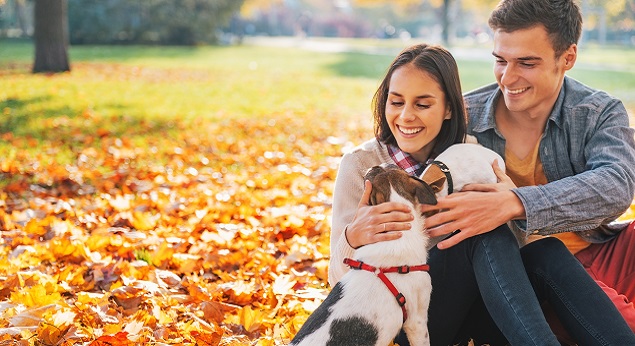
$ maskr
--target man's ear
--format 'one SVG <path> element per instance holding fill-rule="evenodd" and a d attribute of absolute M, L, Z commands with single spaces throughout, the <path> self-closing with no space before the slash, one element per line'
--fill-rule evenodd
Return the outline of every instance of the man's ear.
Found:
<path fill-rule="evenodd" d="M 577 57 L 577 44 L 573 44 L 562 54 L 562 58 L 564 59 L 564 69 L 566 70 L 570 70 L 574 65 L 576 61 Z"/>

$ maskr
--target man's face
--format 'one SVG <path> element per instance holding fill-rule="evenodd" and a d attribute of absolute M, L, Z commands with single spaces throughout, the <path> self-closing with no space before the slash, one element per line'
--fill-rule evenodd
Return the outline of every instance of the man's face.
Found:
<path fill-rule="evenodd" d="M 563 82 L 565 72 L 574 66 L 577 50 L 575 43 L 559 57 L 555 57 L 555 51 L 544 27 L 541 25 L 508 33 L 497 29 L 494 34 L 494 47 L 493 54 L 496 59 L 494 71 L 498 84 L 502 92 L 507 109 L 512 113 L 521 113 L 532 118 L 547 118 L 550 114 Z"/>

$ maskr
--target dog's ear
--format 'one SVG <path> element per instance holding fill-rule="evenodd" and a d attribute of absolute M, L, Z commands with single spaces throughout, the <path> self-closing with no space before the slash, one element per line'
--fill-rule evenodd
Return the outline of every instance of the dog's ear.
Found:
<path fill-rule="evenodd" d="M 372 184 L 374 178 L 379 174 L 385 171 L 383 167 L 379 166 L 374 166 L 367 171 L 364 177 L 365 180 L 369 180 Z"/>
<path fill-rule="evenodd" d="M 437 202 L 434 189 L 428 184 L 420 179 L 415 177 L 411 177 L 419 182 L 418 183 L 415 192 L 417 199 L 421 204 L 425 204 L 436 205 Z"/>
<path fill-rule="evenodd" d="M 370 205 L 377 205 L 385 202 L 388 200 L 390 193 L 390 184 L 387 180 L 387 178 L 384 174 L 383 176 L 377 176 L 371 181 L 372 185 L 372 189 L 370 197 Z"/>
<path fill-rule="evenodd" d="M 420 178 L 428 184 L 429 184 L 431 188 L 436 192 L 434 193 L 441 191 L 446 180 L 446 176 L 437 165 L 430 165 L 424 172 Z"/>
<path fill-rule="evenodd" d="M 445 176 L 437 177 L 437 178 L 431 182 L 428 182 L 430 188 L 436 193 L 442 190 L 444 185 L 446 181 L 446 177 Z"/>

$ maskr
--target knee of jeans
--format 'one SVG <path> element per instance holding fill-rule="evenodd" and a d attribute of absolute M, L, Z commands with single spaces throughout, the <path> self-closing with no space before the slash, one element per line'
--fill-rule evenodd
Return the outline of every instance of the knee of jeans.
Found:
<path fill-rule="evenodd" d="M 526 268 L 528 269 L 535 266 L 544 267 L 544 265 L 553 265 L 555 260 L 561 260 L 563 253 L 568 255 L 569 251 L 560 239 L 553 237 L 547 237 L 542 239 L 532 242 L 521 248 L 521 256 Z"/>
<path fill-rule="evenodd" d="M 505 245 L 511 245 L 517 247 L 518 243 L 512 231 L 506 225 L 502 225 L 490 232 L 485 233 L 481 236 L 487 237 Z"/>

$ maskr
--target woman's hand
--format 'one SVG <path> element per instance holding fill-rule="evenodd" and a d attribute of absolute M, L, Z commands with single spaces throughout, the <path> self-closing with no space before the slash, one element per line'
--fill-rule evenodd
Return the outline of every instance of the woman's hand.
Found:
<path fill-rule="evenodd" d="M 363 193 L 357 211 L 353 220 L 348 226 L 345 231 L 346 238 L 351 247 L 358 248 L 365 245 L 382 241 L 387 241 L 397 239 L 401 237 L 401 231 L 408 230 L 411 228 L 410 221 L 414 220 L 410 208 L 405 204 L 393 202 L 387 202 L 372 206 L 369 204 L 372 187 L 371 182 L 366 179 Z"/>

